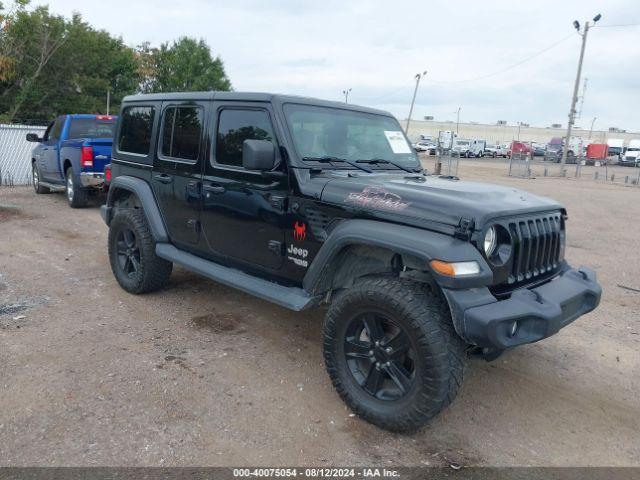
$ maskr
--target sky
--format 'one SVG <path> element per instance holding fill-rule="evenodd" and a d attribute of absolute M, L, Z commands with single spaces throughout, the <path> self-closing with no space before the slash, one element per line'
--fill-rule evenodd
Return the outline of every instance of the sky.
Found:
<path fill-rule="evenodd" d="M 221 56 L 235 91 L 260 91 L 303 95 L 332 100 L 344 100 L 343 90 L 350 88 L 349 102 L 389 110 L 401 120 L 407 117 L 415 85 L 415 74 L 427 71 L 418 89 L 413 119 L 421 119 L 428 114 L 438 120 L 454 120 L 460 106 L 460 122 L 494 123 L 502 119 L 513 125 L 519 121 L 542 127 L 557 123 L 566 126 L 582 39 L 571 24 L 576 19 L 583 24 L 600 12 L 603 18 L 589 31 L 582 78 L 589 78 L 581 114 L 575 125 L 588 129 L 595 116 L 595 129 L 619 128 L 640 132 L 640 26 L 614 26 L 640 23 L 640 2 L 636 0 L 527 1 L 509 0 L 460 1 L 296 0 L 230 0 L 226 1 L 182 0 L 99 0 L 35 0 L 33 4 L 48 4 L 52 12 L 69 16 L 76 10 L 92 25 L 119 36 L 132 47 L 148 40 L 153 46 L 185 35 L 205 39 L 214 54 Z"/>

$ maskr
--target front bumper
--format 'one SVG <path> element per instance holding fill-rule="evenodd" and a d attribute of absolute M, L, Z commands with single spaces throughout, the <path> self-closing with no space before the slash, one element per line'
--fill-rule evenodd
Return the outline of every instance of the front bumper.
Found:
<path fill-rule="evenodd" d="M 104 184 L 104 173 L 100 172 L 80 172 L 80 182 L 83 187 L 102 187 Z"/>
<path fill-rule="evenodd" d="M 568 268 L 550 281 L 536 288 L 515 290 L 508 299 L 497 300 L 487 289 L 457 290 L 445 289 L 445 295 L 450 304 L 455 325 L 458 332 L 468 343 L 486 348 L 502 350 L 523 344 L 535 342 L 554 334 L 581 316 L 595 309 L 600 301 L 602 289 L 596 280 L 596 272 L 583 266 L 576 270 Z"/>

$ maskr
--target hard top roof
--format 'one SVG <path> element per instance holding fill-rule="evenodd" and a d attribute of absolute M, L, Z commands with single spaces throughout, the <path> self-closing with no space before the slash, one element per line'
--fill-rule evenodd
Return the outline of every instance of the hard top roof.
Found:
<path fill-rule="evenodd" d="M 310 97 L 256 92 L 233 92 L 209 91 L 207 92 L 185 92 L 165 93 L 139 94 L 127 96 L 123 99 L 123 103 L 154 101 L 186 101 L 209 100 L 239 101 L 272 102 L 282 104 L 289 103 L 293 103 L 335 108 L 339 108 L 377 114 L 381 114 L 389 116 L 389 112 L 362 106 L 340 102 L 324 100 Z"/>

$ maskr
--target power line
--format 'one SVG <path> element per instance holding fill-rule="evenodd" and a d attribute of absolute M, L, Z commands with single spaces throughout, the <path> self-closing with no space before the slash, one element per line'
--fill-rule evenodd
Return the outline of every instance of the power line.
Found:
<path fill-rule="evenodd" d="M 596 25 L 591 28 L 602 28 L 621 27 L 627 27 L 640 26 L 640 23 L 631 23 L 629 24 L 621 24 L 601 25 Z"/>
<path fill-rule="evenodd" d="M 525 63 L 533 59 L 554 48 L 576 34 L 572 33 L 555 42 L 547 47 L 528 57 L 516 63 L 502 69 L 489 74 L 462 80 L 442 81 L 427 79 L 429 82 L 440 84 L 450 84 L 470 82 L 488 78 L 504 73 Z"/>
<path fill-rule="evenodd" d="M 440 81 L 427 78 L 425 80 L 426 82 L 438 84 L 454 84 L 463 83 L 485 79 L 501 74 L 519 66 L 533 59 L 554 48 L 575 35 L 573 32 L 532 55 L 516 63 L 495 72 L 477 77 L 467 79 L 447 81 Z M 402 91 L 408 91 L 409 85 L 398 88 L 389 94 L 368 98 L 369 102 L 375 102 L 381 99 L 388 99 L 396 95 Z"/>

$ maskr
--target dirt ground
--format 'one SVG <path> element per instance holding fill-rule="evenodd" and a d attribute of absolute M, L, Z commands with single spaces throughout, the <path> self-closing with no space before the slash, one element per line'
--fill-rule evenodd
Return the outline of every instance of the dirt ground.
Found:
<path fill-rule="evenodd" d="M 321 352 L 322 310 L 296 314 L 176 268 L 168 288 L 150 295 L 131 296 L 118 286 L 110 270 L 106 254 L 107 229 L 100 218 L 97 205 L 81 210 L 70 210 L 62 194 L 38 195 L 25 188 L 0 188 L 0 465 L 268 465 L 447 465 L 453 462 L 465 465 L 639 466 L 640 462 L 640 318 L 640 188 L 556 178 L 516 179 L 505 176 L 504 161 L 465 161 L 458 173 L 462 178 L 501 183 L 559 199 L 569 210 L 567 257 L 572 264 L 595 267 L 605 290 L 601 307 L 547 340 L 510 351 L 493 363 L 471 358 L 463 386 L 454 404 L 419 433 L 410 436 L 387 433 L 353 417 L 335 393 L 324 370 Z"/>

